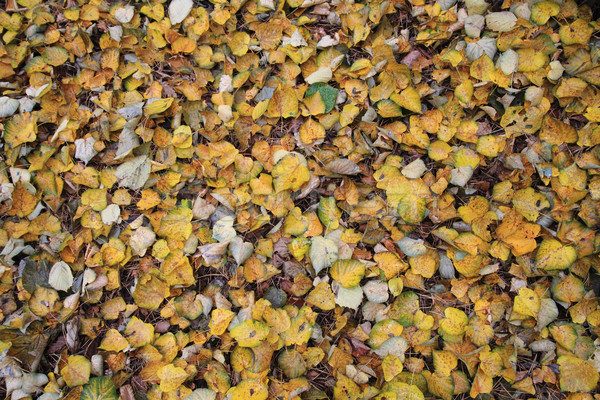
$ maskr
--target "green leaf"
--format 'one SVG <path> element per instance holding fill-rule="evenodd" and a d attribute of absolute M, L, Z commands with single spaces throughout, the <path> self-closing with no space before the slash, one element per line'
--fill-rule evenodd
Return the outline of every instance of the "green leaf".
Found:
<path fill-rule="evenodd" d="M 392 304 L 388 316 L 396 320 L 405 327 L 409 327 L 412 323 L 414 315 L 419 309 L 419 297 L 413 292 L 405 292 L 400 294 Z"/>
<path fill-rule="evenodd" d="M 40 261 L 37 263 L 28 258 L 24 260 L 24 267 L 22 273 L 22 282 L 23 286 L 29 293 L 33 293 L 37 286 L 45 287 L 49 288 L 49 275 L 50 263 L 45 260 Z"/>
<path fill-rule="evenodd" d="M 292 378 L 298 378 L 306 373 L 306 367 L 305 362 L 300 353 L 293 349 L 287 349 L 282 352 L 278 359 L 278 363 L 283 372 L 287 377 Z"/>
<path fill-rule="evenodd" d="M 69 57 L 68 52 L 64 48 L 58 47 L 49 47 L 44 50 L 42 55 L 43 61 L 52 66 L 59 66 L 63 64 L 67 61 Z"/>
<path fill-rule="evenodd" d="M 118 398 L 115 386 L 110 376 L 103 376 L 101 377 L 97 377 L 91 378 L 88 384 L 84 388 L 80 397 L 80 400 L 115 400 Z"/>
<path fill-rule="evenodd" d="M 325 113 L 328 113 L 332 110 L 336 103 L 338 93 L 338 89 L 332 87 L 323 83 L 315 83 L 308 88 L 305 94 L 306 97 L 310 97 L 318 92 L 320 95 L 325 105 Z"/>

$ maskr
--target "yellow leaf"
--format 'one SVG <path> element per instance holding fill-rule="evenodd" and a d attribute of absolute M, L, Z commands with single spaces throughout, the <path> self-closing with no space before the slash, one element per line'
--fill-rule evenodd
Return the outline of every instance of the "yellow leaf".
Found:
<path fill-rule="evenodd" d="M 361 391 L 360 387 L 349 378 L 343 374 L 339 373 L 333 390 L 333 394 L 335 399 L 339 399 L 358 400 L 362 391 Z"/>
<path fill-rule="evenodd" d="M 139 307 L 153 310 L 157 309 L 165 298 L 169 293 L 169 287 L 162 281 L 158 278 L 150 274 L 143 274 L 139 279 L 132 294 L 133 297 L 136 303 Z"/>
<path fill-rule="evenodd" d="M 79 386 L 88 383 L 91 371 L 91 363 L 85 356 L 78 355 L 68 357 L 66 366 L 61 369 L 61 375 L 69 387 Z"/>
<path fill-rule="evenodd" d="M 459 51 L 452 49 L 448 49 L 442 53 L 440 59 L 445 62 L 449 63 L 454 67 L 455 67 L 462 61 L 464 57 L 463 56 Z"/>
<path fill-rule="evenodd" d="M 248 46 L 250 42 L 250 36 L 245 32 L 235 32 L 232 37 L 228 44 L 232 52 L 236 56 L 242 56 L 248 52 Z"/>
<path fill-rule="evenodd" d="M 380 116 L 384 118 L 388 118 L 401 117 L 403 116 L 402 110 L 400 105 L 395 102 L 391 100 L 384 99 L 377 103 L 377 111 Z"/>
<path fill-rule="evenodd" d="M 151 189 L 144 189 L 142 192 L 142 198 L 136 203 L 137 207 L 141 210 L 147 210 L 152 208 L 160 204 L 161 200 L 159 194 L 155 191 Z"/>
<path fill-rule="evenodd" d="M 300 140 L 303 145 L 310 146 L 318 144 L 322 142 L 326 134 L 324 126 L 310 117 L 300 126 L 299 133 Z"/>
<path fill-rule="evenodd" d="M 107 205 L 107 193 L 106 189 L 87 189 L 82 195 L 81 200 L 81 204 L 90 206 L 93 210 L 97 211 L 101 211 L 105 209 Z"/>
<path fill-rule="evenodd" d="M 238 385 L 230 389 L 231 397 L 232 400 L 267 400 L 269 393 L 267 386 L 258 379 L 245 379 Z"/>
<path fill-rule="evenodd" d="M 578 278 L 574 274 L 570 274 L 559 282 L 554 287 L 552 291 L 554 299 L 561 302 L 570 303 L 578 302 L 584 298 L 585 290 L 584 283 Z M 573 307 L 569 310 L 572 311 Z"/>
<path fill-rule="evenodd" d="M 387 251 L 385 252 L 376 253 L 373 258 L 376 263 L 377 261 L 377 267 L 381 269 L 385 275 L 386 279 L 391 279 L 397 276 L 401 273 L 405 271 L 409 268 L 408 264 L 401 259 L 396 253 Z"/>
<path fill-rule="evenodd" d="M 210 331 L 211 335 L 220 335 L 224 333 L 235 315 L 232 311 L 224 309 L 214 309 L 211 314 L 211 320 L 209 324 Z"/>
<path fill-rule="evenodd" d="M 411 267 L 412 272 L 423 277 L 427 279 L 431 278 L 435 273 L 437 269 L 439 262 L 439 257 L 438 253 L 432 250 L 428 249 L 426 253 L 413 257 L 409 257 L 409 263 Z"/>
<path fill-rule="evenodd" d="M 452 151 L 452 147 L 447 143 L 443 141 L 439 140 L 430 144 L 428 148 L 428 155 L 432 160 L 437 161 L 441 161 L 445 160 L 449 156 Z"/>
<path fill-rule="evenodd" d="M 437 371 L 427 379 L 427 387 L 430 393 L 441 399 L 449 400 L 453 398 L 454 392 L 454 380 L 452 376 L 448 376 L 440 375 Z"/>
<path fill-rule="evenodd" d="M 559 241 L 555 239 L 544 239 L 538 248 L 535 259 L 536 263 L 536 267 L 545 270 L 562 270 L 571 266 L 577 258 L 577 251 L 573 246 L 564 245 Z"/>
<path fill-rule="evenodd" d="M 382 369 L 384 373 L 384 378 L 386 382 L 392 381 L 396 376 L 402 372 L 403 368 L 403 364 L 399 358 L 391 354 L 386 356 L 382 362 Z"/>
<path fill-rule="evenodd" d="M 439 323 L 439 331 L 445 338 L 445 335 L 449 336 L 452 339 L 457 337 L 461 337 L 465 332 L 466 327 L 468 323 L 468 319 L 465 313 L 457 308 L 449 307 L 444 310 L 445 317 Z"/>
<path fill-rule="evenodd" d="M 419 92 L 412 86 L 410 86 L 405 89 L 399 94 L 395 94 L 390 97 L 390 99 L 400 106 L 410 111 L 417 113 L 421 113 L 422 109 L 420 97 Z"/>
<path fill-rule="evenodd" d="M 38 317 L 44 317 L 50 313 L 59 311 L 62 306 L 61 301 L 60 303 L 58 292 L 54 289 L 38 286 L 37 286 L 28 302 L 31 312 Z"/>
<path fill-rule="evenodd" d="M 519 289 L 518 295 L 515 297 L 514 304 L 514 312 L 530 317 L 537 318 L 538 313 L 540 309 L 541 304 L 540 299 L 536 292 L 526 287 L 523 287 Z"/>
<path fill-rule="evenodd" d="M 480 363 L 479 367 L 480 371 L 491 378 L 494 378 L 500 374 L 502 370 L 503 366 L 502 358 L 499 353 L 495 349 L 491 351 L 489 346 L 486 346 L 479 354 Z"/>
<path fill-rule="evenodd" d="M 295 117 L 298 113 L 298 99 L 293 89 L 289 88 L 276 89 L 269 103 L 266 113 L 271 118 L 288 118 Z"/>
<path fill-rule="evenodd" d="M 594 31 L 592 27 L 588 22 L 580 18 L 571 23 L 561 26 L 559 31 L 559 35 L 563 45 L 577 45 L 575 44 L 585 45 L 589 42 L 590 38 Z"/>
<path fill-rule="evenodd" d="M 99 347 L 101 349 L 108 351 L 115 352 L 119 352 L 125 349 L 128 345 L 128 341 L 115 329 L 109 329 L 106 333 Z"/>
<path fill-rule="evenodd" d="M 520 213 L 513 209 L 503 218 L 502 222 L 496 231 L 497 238 L 509 246 L 515 256 L 520 256 L 533 251 L 537 248 L 537 243 L 535 239 L 539 234 L 541 230 L 540 224 L 525 222 L 523 217 Z"/>
<path fill-rule="evenodd" d="M 188 257 L 184 255 L 183 249 L 176 249 L 171 251 L 162 263 L 160 270 L 162 274 L 161 276 L 169 286 L 181 285 L 184 286 L 192 286 L 195 282 L 192 268 Z"/>
<path fill-rule="evenodd" d="M 148 101 L 144 107 L 144 114 L 147 116 L 153 115 L 160 114 L 167 110 L 173 102 L 174 98 L 166 98 L 162 99 L 152 99 L 148 100 Z"/>
<path fill-rule="evenodd" d="M 305 306 L 301 308 L 296 317 L 290 318 L 291 322 L 290 326 L 286 331 L 282 332 L 281 336 L 286 346 L 298 345 L 302 345 L 308 342 L 312 334 L 316 313 L 314 313 L 310 307 Z"/>
<path fill-rule="evenodd" d="M 67 61 L 69 57 L 68 52 L 64 48 L 58 47 L 47 47 L 42 54 L 43 61 L 52 66 L 58 66 L 62 65 Z"/>
<path fill-rule="evenodd" d="M 180 37 L 172 43 L 171 47 L 174 53 L 183 53 L 188 54 L 193 52 L 196 48 L 196 43 L 193 39 L 186 37 Z"/>
<path fill-rule="evenodd" d="M 326 227 L 332 230 L 339 228 L 339 219 L 341 218 L 342 214 L 341 210 L 337 206 L 336 201 L 334 197 L 321 197 L 317 210 L 319 219 Z"/>
<path fill-rule="evenodd" d="M 466 334 L 468 338 L 470 338 L 473 343 L 478 346 L 485 346 L 493 339 L 494 335 L 494 331 L 492 327 L 485 321 L 476 318 L 471 320 L 466 330 Z"/>
<path fill-rule="evenodd" d="M 482 217 L 486 214 L 489 209 L 489 204 L 488 200 L 481 196 L 475 196 L 470 199 L 468 205 L 459 207 L 457 211 L 459 215 L 466 223 L 471 224 L 473 221 Z"/>
<path fill-rule="evenodd" d="M 433 361 L 436 374 L 445 377 L 450 376 L 452 370 L 456 368 L 458 364 L 458 360 L 456 356 L 453 352 L 447 351 L 433 351 Z"/>
<path fill-rule="evenodd" d="M 417 400 L 424 400 L 425 398 L 421 390 L 416 385 L 399 382 L 391 382 L 384 387 L 386 391 L 383 393 L 383 397 L 392 399 Z"/>
<path fill-rule="evenodd" d="M 21 144 L 35 141 L 37 136 L 37 117 L 30 113 L 24 113 L 13 116 L 11 120 L 5 123 L 3 139 L 10 147 L 15 147 L 21 145 Z"/>
<path fill-rule="evenodd" d="M 126 246 L 122 241 L 117 238 L 110 238 L 108 242 L 103 245 L 101 249 L 102 259 L 105 265 L 109 266 L 113 266 L 118 264 L 122 262 L 125 258 Z"/>
<path fill-rule="evenodd" d="M 424 183 L 421 178 L 417 179 L 408 179 L 402 176 L 399 179 L 395 179 L 389 183 L 385 189 L 388 200 L 391 207 L 397 207 L 399 216 L 408 224 L 416 224 L 420 222 L 425 218 L 427 210 L 427 200 L 431 195 L 429 188 Z"/>
<path fill-rule="evenodd" d="M 346 104 L 343 108 L 342 112 L 340 115 L 340 124 L 344 127 L 350 125 L 354 120 L 358 114 L 359 114 L 360 110 L 356 105 L 352 104 Z"/>
<path fill-rule="evenodd" d="M 516 210 L 524 216 L 528 221 L 536 221 L 542 209 L 550 207 L 550 203 L 544 195 L 535 191 L 531 186 L 517 191 L 516 191 L 513 197 L 512 202 Z"/>
<path fill-rule="evenodd" d="M 400 323 L 393 319 L 386 319 L 376 323 L 371 330 L 369 334 L 369 338 L 368 343 L 371 348 L 376 349 L 380 348 L 385 342 L 391 338 L 396 337 L 400 337 L 403 331 L 403 327 Z"/>
<path fill-rule="evenodd" d="M 160 381 L 159 389 L 163 392 L 170 392 L 180 388 L 183 383 L 188 378 L 188 374 L 183 368 L 177 367 L 172 364 L 168 364 L 157 370 L 157 375 Z"/>
<path fill-rule="evenodd" d="M 589 392 L 595 390 L 598 383 L 599 375 L 595 368 L 585 361 L 579 358 L 567 355 L 563 355 L 558 358 L 560 381 L 560 390 L 567 392 Z"/>
<path fill-rule="evenodd" d="M 273 183 L 276 194 L 284 190 L 289 190 L 296 191 L 304 184 L 310 180 L 310 174 L 308 169 L 306 166 L 306 161 L 303 156 L 297 153 L 286 153 L 275 165 L 272 171 L 272 175 L 274 179 Z"/>
<path fill-rule="evenodd" d="M 126 303 L 122 297 L 117 297 L 107 301 L 102 305 L 101 310 L 102 317 L 107 320 L 114 320 L 118 318 L 120 313 L 126 310 Z"/>
<path fill-rule="evenodd" d="M 479 368 L 471 386 L 470 395 L 473 398 L 477 398 L 479 394 L 486 394 L 491 392 L 493 388 L 493 378 L 488 375 L 480 368 Z"/>
<path fill-rule="evenodd" d="M 501 150 L 505 142 L 497 137 L 495 136 L 489 135 L 487 136 L 482 136 L 478 137 L 477 142 L 477 147 L 476 149 L 478 153 L 490 158 L 496 157 Z"/>
<path fill-rule="evenodd" d="M 524 48 L 516 50 L 519 55 L 519 61 L 517 69 L 518 72 L 534 72 L 539 70 L 546 65 L 549 61 L 548 56 L 541 52 L 537 52 L 532 48 Z"/>
<path fill-rule="evenodd" d="M 234 327 L 230 332 L 232 337 L 237 341 L 239 346 L 244 347 L 254 347 L 259 346 L 269 333 L 270 328 L 262 323 L 257 321 L 249 320 L 245 320 Z"/>
<path fill-rule="evenodd" d="M 184 241 L 188 239 L 192 232 L 192 226 L 191 221 L 193 217 L 193 213 L 188 207 L 180 206 L 170 211 L 162 217 L 157 233 L 160 236 L 169 238 L 173 240 Z"/>
<path fill-rule="evenodd" d="M 265 113 L 268 108 L 270 99 L 266 99 L 261 101 L 257 103 L 252 112 L 252 118 L 253 120 L 257 120 Z"/>
<path fill-rule="evenodd" d="M 473 83 L 469 78 L 456 87 L 454 92 L 456 97 L 464 104 L 468 106 L 470 102 L 473 95 L 474 90 Z"/>
<path fill-rule="evenodd" d="M 335 309 L 335 297 L 331 289 L 329 284 L 325 282 L 321 282 L 309 293 L 305 299 L 307 303 L 315 306 L 325 311 Z"/>
<path fill-rule="evenodd" d="M 579 168 L 576 163 L 574 163 L 569 166 L 560 170 L 559 175 L 559 180 L 560 184 L 574 189 L 582 191 L 586 189 L 587 185 L 587 174 L 585 170 Z"/>
<path fill-rule="evenodd" d="M 470 75 L 474 78 L 484 82 L 492 80 L 492 76 L 495 72 L 494 64 L 490 57 L 486 54 L 482 55 L 470 65 Z"/>
<path fill-rule="evenodd" d="M 531 20 L 539 25 L 543 25 L 547 23 L 550 18 L 556 16 L 560 11 L 560 5 L 553 1 L 549 0 L 542 1 L 532 4 L 531 11 Z"/>
<path fill-rule="evenodd" d="M 335 261 L 331 267 L 330 273 L 332 278 L 339 282 L 342 287 L 349 288 L 358 286 L 365 274 L 365 265 L 357 260 L 348 259 Z"/>
<path fill-rule="evenodd" d="M 138 318 L 133 316 L 127 325 L 124 331 L 124 335 L 131 346 L 136 348 L 144 346 L 153 342 L 154 336 L 154 326 L 148 323 L 145 323 Z"/>

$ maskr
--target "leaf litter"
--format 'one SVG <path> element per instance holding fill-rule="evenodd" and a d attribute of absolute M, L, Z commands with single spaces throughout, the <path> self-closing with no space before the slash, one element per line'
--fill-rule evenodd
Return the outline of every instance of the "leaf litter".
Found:
<path fill-rule="evenodd" d="M 0 120 L 2 135 L 0 143 L 0 374 L 5 398 L 82 399 L 286 399 L 565 398 L 574 400 L 598 398 L 600 313 L 598 272 L 600 245 L 600 63 L 598 9 L 573 1 L 412 0 L 333 1 L 287 0 L 109 2 L 8 0 L 0 15 Z"/>

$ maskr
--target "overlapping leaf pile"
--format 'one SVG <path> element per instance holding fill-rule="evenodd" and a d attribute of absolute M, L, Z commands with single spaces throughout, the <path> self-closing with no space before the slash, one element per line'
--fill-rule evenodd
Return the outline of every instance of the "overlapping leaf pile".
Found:
<path fill-rule="evenodd" d="M 303 399 L 546 398 L 593 399 L 600 369 L 600 306 L 589 281 L 598 268 L 600 245 L 600 42 L 591 8 L 573 1 L 381 0 L 358 2 L 343 0 L 181 0 L 138 2 L 8 0 L 0 16 L 0 116 L 2 124 L 0 183 L 0 317 L 0 374 L 5 380 L 5 394 L 11 398 L 126 399 Z"/>

